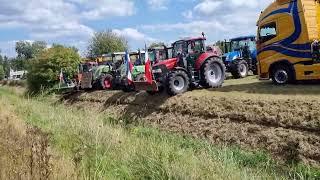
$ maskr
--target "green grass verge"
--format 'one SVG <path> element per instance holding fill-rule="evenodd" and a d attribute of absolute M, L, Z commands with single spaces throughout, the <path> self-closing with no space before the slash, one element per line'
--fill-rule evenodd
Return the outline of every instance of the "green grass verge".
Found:
<path fill-rule="evenodd" d="M 52 97 L 45 97 L 29 99 L 25 98 L 6 87 L 0 87 L 0 105 L 8 107 L 21 118 L 31 125 L 36 126 L 51 134 L 51 144 L 59 153 L 71 157 L 74 163 L 79 177 L 89 179 L 316 179 L 320 177 L 320 171 L 303 165 L 289 166 L 280 165 L 264 152 L 252 152 L 246 151 L 233 147 L 217 147 L 208 143 L 203 140 L 162 132 L 152 128 L 137 126 L 127 126 L 121 125 L 120 120 L 113 119 L 106 114 L 64 106 L 63 104 L 56 103 Z"/>

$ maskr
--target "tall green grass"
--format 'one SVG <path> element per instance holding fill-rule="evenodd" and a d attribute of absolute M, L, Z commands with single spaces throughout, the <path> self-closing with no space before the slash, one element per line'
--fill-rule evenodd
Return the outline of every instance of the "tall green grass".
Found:
<path fill-rule="evenodd" d="M 281 166 L 269 157 L 266 153 L 245 151 L 237 148 L 227 147 L 217 147 L 210 144 L 203 140 L 199 140 L 188 137 L 162 132 L 158 130 L 146 127 L 128 126 L 123 124 L 121 120 L 113 119 L 106 114 L 84 109 L 78 109 L 57 103 L 53 97 L 27 98 L 23 97 L 5 87 L 0 87 L 0 105 L 8 107 L 28 123 L 41 129 L 51 134 L 51 145 L 63 155 L 69 156 L 73 160 L 78 177 L 85 179 L 316 179 L 320 172 L 305 166 L 291 167 Z"/>

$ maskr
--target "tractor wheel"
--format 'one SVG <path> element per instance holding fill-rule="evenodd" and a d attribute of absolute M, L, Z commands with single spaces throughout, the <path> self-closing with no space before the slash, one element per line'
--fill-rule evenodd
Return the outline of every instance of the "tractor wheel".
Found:
<path fill-rule="evenodd" d="M 255 69 L 253 71 L 252 69 L 253 75 L 258 75 L 258 71 L 259 70 Z"/>
<path fill-rule="evenodd" d="M 233 68 L 232 66 L 231 73 L 232 75 L 235 79 L 244 78 L 248 76 L 248 72 L 249 70 L 248 63 L 244 60 L 236 60 L 234 63 Z"/>
<path fill-rule="evenodd" d="M 292 71 L 290 71 L 289 67 L 285 65 L 276 65 L 272 70 L 271 74 L 273 83 L 277 85 L 284 85 L 293 82 L 293 76 Z"/>
<path fill-rule="evenodd" d="M 177 70 L 172 72 L 168 75 L 168 79 L 167 90 L 168 94 L 173 96 L 179 94 L 181 94 L 187 91 L 189 87 L 189 78 L 186 72 L 185 72 L 181 70 Z"/>
<path fill-rule="evenodd" d="M 201 74 L 201 80 L 202 78 L 201 85 L 205 88 L 216 88 L 221 87 L 225 79 L 226 69 L 226 68 L 222 60 L 218 58 L 212 58 L 208 60 L 207 60 L 204 65 Z"/>
<path fill-rule="evenodd" d="M 110 74 L 105 74 L 101 76 L 100 79 L 100 85 L 102 90 L 109 90 L 113 88 L 113 76 Z"/>

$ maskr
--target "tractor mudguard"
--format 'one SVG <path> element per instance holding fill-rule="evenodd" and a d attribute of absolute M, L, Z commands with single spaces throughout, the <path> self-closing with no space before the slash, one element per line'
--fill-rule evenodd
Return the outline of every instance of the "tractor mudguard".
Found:
<path fill-rule="evenodd" d="M 197 60 L 195 64 L 195 70 L 200 70 L 205 61 L 210 58 L 214 58 L 215 57 L 220 58 L 220 57 L 213 53 L 204 53 L 200 55 Z"/>
<path fill-rule="evenodd" d="M 172 59 L 168 59 L 155 64 L 152 66 L 154 67 L 162 65 L 165 65 L 168 70 L 174 69 L 177 65 L 177 58 L 170 58 Z"/>
<path fill-rule="evenodd" d="M 175 67 L 174 70 L 180 70 L 184 71 L 188 74 L 187 70 L 185 68 L 181 67 Z"/>

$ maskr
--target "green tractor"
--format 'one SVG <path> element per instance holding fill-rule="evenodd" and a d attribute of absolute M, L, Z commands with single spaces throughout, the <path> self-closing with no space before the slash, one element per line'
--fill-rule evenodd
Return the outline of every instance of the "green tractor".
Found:
<path fill-rule="evenodd" d="M 98 58 L 102 59 L 99 63 L 97 62 L 92 61 L 83 63 L 79 65 L 79 70 L 77 84 L 77 88 L 80 89 L 86 89 L 103 90 L 110 89 L 114 88 L 112 86 L 113 82 L 109 80 L 113 79 L 113 72 L 121 66 L 121 62 L 125 53 L 123 52 L 118 52 L 120 53 L 115 53 L 104 55 Z"/>

